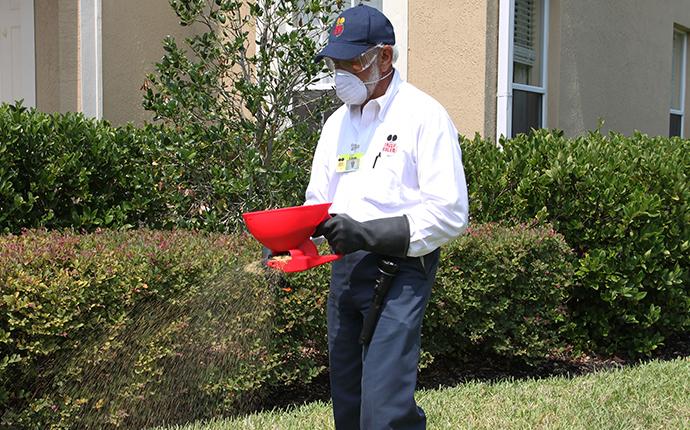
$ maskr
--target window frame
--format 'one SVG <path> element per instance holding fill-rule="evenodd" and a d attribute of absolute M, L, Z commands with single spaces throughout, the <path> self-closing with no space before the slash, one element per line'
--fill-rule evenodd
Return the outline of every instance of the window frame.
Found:
<path fill-rule="evenodd" d="M 687 60 L 688 52 L 687 54 L 688 46 L 688 33 L 674 27 L 674 34 L 678 34 L 682 36 L 682 52 L 680 60 L 681 61 L 680 80 L 680 109 L 670 108 L 669 121 L 670 123 L 670 116 L 675 115 L 680 116 L 680 137 L 684 139 L 685 115 L 685 106 L 686 84 L 687 71 L 688 67 Z M 670 125 L 669 127 L 669 135 L 671 134 Z"/>
<path fill-rule="evenodd" d="M 541 86 L 513 83 L 514 65 L 515 0 L 500 0 L 499 11 L 499 48 L 496 135 L 496 143 L 501 137 L 512 138 L 512 118 L 513 90 L 517 90 L 541 94 L 541 128 L 545 128 L 548 123 L 548 61 L 550 6 L 550 0 L 534 0 L 542 2 L 541 33 Z"/>

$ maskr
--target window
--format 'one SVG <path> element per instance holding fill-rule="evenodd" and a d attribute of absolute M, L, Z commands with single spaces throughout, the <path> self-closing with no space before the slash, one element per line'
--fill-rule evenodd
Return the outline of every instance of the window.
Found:
<path fill-rule="evenodd" d="M 671 80 L 671 94 L 670 109 L 669 136 L 678 136 L 682 138 L 683 134 L 685 97 L 685 81 L 687 65 L 687 34 L 678 30 L 674 30 L 673 37 L 672 69 Z"/>
<path fill-rule="evenodd" d="M 546 68 L 546 34 L 547 0 L 514 0 L 514 16 L 512 58 L 512 96 L 511 138 L 520 133 L 528 133 L 532 128 L 537 129 L 543 127 L 545 122 Z"/>
<path fill-rule="evenodd" d="M 353 7 L 360 3 L 373 7 L 379 10 L 383 11 L 383 0 L 349 0 L 349 1 Z M 348 2 L 343 2 L 346 3 Z"/>

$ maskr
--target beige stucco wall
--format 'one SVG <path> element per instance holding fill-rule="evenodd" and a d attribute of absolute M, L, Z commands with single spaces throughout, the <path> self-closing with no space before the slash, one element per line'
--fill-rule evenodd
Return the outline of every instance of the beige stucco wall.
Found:
<path fill-rule="evenodd" d="M 496 33 L 497 18 L 493 15 L 497 13 L 497 8 L 494 4 L 487 6 L 486 0 L 468 1 L 415 0 L 408 3 L 408 81 L 437 99 L 449 113 L 460 133 L 472 137 L 476 131 L 485 136 L 493 124 L 487 120 L 495 109 L 495 103 L 488 100 L 495 97 L 495 73 L 486 68 L 495 60 L 496 41 L 487 36 Z"/>
<path fill-rule="evenodd" d="M 184 45 L 183 38 L 191 34 L 189 29 L 179 25 L 179 21 L 167 0 L 102 0 L 102 58 L 103 80 L 103 117 L 115 124 L 130 122 L 140 124 L 152 117 L 151 113 L 144 110 L 141 105 L 143 93 L 140 89 L 144 83 L 146 74 L 154 71 L 155 63 L 160 60 L 164 53 L 162 46 L 162 42 L 166 35 L 171 35 L 178 39 L 178 44 Z"/>
<path fill-rule="evenodd" d="M 549 87 L 556 89 L 558 120 L 554 125 L 572 135 L 596 128 L 600 117 L 605 121 L 604 130 L 614 130 L 629 134 L 636 129 L 652 135 L 668 135 L 673 28 L 675 23 L 690 27 L 690 0 L 667 0 L 661 3 L 641 0 L 613 0 L 605 2 L 594 0 L 583 0 L 576 2 L 560 2 L 560 32 L 554 36 L 559 38 L 558 64 L 550 63 L 551 71 L 559 76 Z M 686 99 L 686 118 L 690 110 L 688 106 L 690 99 Z M 686 134 L 690 121 L 686 121 Z"/>
<path fill-rule="evenodd" d="M 603 2 L 592 0 L 573 2 L 550 0 L 547 102 L 547 127 L 563 129 L 568 135 L 576 135 L 597 128 L 601 118 L 604 122 L 603 131 L 614 130 L 630 134 L 636 129 L 652 135 L 668 135 L 673 26 L 690 27 L 690 0 L 668 0 L 662 3 L 639 0 L 614 0 Z M 409 1 L 409 39 L 408 80 L 437 99 L 446 107 L 461 133 L 470 136 L 476 132 L 488 137 L 495 137 L 498 39 L 498 1 L 477 0 L 473 1 L 445 2 L 437 0 Z M 685 136 L 690 136 L 690 66 L 687 81 Z"/>
<path fill-rule="evenodd" d="M 34 5 L 36 76 L 36 108 L 45 112 L 59 112 L 76 111 L 78 107 L 78 89 L 79 85 L 78 76 L 78 0 L 35 0 Z"/>
<path fill-rule="evenodd" d="M 600 118 L 605 121 L 604 130 L 617 130 L 628 134 L 637 129 L 653 135 L 666 135 L 668 131 L 672 34 L 674 25 L 690 29 L 690 0 L 666 0 L 662 8 L 655 2 L 628 0 L 564 2 L 560 0 L 550 0 L 547 127 L 561 128 L 571 136 L 596 128 Z M 447 109 L 461 133 L 471 137 L 476 131 L 487 137 L 495 136 L 498 23 L 498 2 L 482 0 L 454 2 L 435 0 L 417 0 L 408 2 L 408 80 L 440 101 Z M 142 92 L 140 88 L 145 78 L 163 54 L 161 41 L 169 33 L 180 40 L 191 32 L 180 26 L 166 0 L 102 0 L 103 106 L 104 118 L 116 124 L 132 121 L 139 124 L 151 116 L 141 108 Z M 78 26 L 78 0 L 35 0 L 37 108 L 44 111 L 73 111 L 79 109 Z M 690 136 L 690 66 L 687 81 L 685 136 Z"/>
<path fill-rule="evenodd" d="M 686 56 L 687 61 L 686 64 L 686 75 L 685 79 L 686 85 L 685 90 L 685 105 L 684 110 L 685 114 L 684 123 L 684 131 L 683 136 L 686 138 L 690 138 L 690 23 L 683 25 L 682 30 L 688 34 L 688 38 Z"/>
<path fill-rule="evenodd" d="M 101 12 L 102 21 L 102 88 L 103 118 L 114 124 L 130 122 L 141 124 L 152 117 L 152 113 L 144 111 L 141 105 L 143 93 L 141 89 L 147 73 L 154 72 L 155 64 L 163 55 L 162 41 L 168 35 L 175 37 L 180 45 L 185 45 L 184 38 L 200 30 L 201 26 L 182 27 L 167 0 L 149 0 L 142 2 L 135 0 L 103 0 Z M 53 112 L 79 111 L 81 107 L 79 41 L 79 0 L 35 0 L 36 72 L 37 108 L 42 111 Z"/>

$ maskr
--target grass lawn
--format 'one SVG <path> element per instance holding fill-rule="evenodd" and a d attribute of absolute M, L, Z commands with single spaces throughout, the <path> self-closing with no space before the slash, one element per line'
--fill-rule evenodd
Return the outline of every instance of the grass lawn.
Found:
<path fill-rule="evenodd" d="M 666 362 L 656 361 L 620 370 L 600 372 L 574 378 L 557 377 L 539 380 L 506 381 L 494 383 L 468 383 L 452 388 L 421 391 L 417 394 L 418 403 L 426 410 L 429 429 L 613 429 L 690 429 L 690 357 Z M 169 427 L 165 430 L 219 430 L 252 429 L 260 430 L 277 429 L 284 430 L 333 429 L 330 404 L 317 402 L 286 410 L 265 412 L 228 420 L 220 420 L 183 426 Z"/>

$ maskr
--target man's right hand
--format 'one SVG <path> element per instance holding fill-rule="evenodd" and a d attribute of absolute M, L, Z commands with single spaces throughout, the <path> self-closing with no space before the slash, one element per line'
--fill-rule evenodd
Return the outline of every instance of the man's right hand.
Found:
<path fill-rule="evenodd" d="M 262 253 L 261 260 L 262 265 L 266 265 L 269 259 L 273 257 L 274 256 L 271 250 L 263 245 L 262 249 Z"/>
<path fill-rule="evenodd" d="M 262 252 L 261 261 L 262 265 L 267 265 L 267 262 L 274 257 L 284 255 L 289 255 L 289 252 L 279 252 L 275 253 L 270 249 L 264 246 L 262 248 Z"/>

